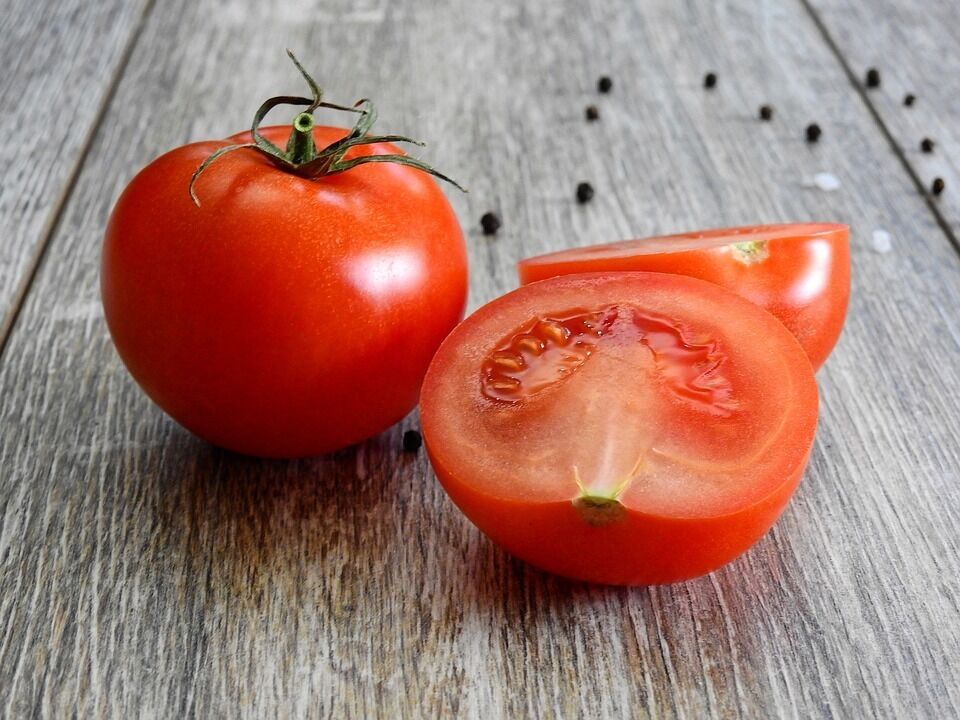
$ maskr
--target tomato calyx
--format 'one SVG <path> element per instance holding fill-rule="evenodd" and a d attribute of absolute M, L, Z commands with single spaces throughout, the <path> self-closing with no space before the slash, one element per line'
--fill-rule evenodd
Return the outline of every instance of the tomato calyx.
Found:
<path fill-rule="evenodd" d="M 200 203 L 195 191 L 195 184 L 204 171 L 225 154 L 242 149 L 251 149 L 258 152 L 283 171 L 308 179 L 314 179 L 343 172 L 366 163 L 388 162 L 409 166 L 432 175 L 453 185 L 461 191 L 467 192 L 459 183 L 420 160 L 400 153 L 358 156 L 348 159 L 344 158 L 351 148 L 361 145 L 394 142 L 408 143 L 421 147 L 426 143 L 398 134 L 369 135 L 377 116 L 376 110 L 371 100 L 364 97 L 351 107 L 323 101 L 323 91 L 288 48 L 287 54 L 309 86 L 312 97 L 292 96 L 275 96 L 265 101 L 256 111 L 251 128 L 253 142 L 229 145 L 219 149 L 204 160 L 191 177 L 188 189 L 192 201 L 199 207 Z M 314 111 L 323 108 L 359 114 L 357 120 L 347 135 L 318 151 L 313 140 Z M 265 138 L 259 131 L 259 126 L 270 111 L 280 105 L 307 106 L 292 120 L 292 131 L 285 149 L 280 148 Z"/>

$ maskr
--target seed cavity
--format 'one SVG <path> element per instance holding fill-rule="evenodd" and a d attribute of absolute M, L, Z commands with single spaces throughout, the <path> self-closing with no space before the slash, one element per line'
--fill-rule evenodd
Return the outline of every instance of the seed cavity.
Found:
<path fill-rule="evenodd" d="M 508 338 L 488 356 L 481 369 L 482 391 L 485 396 L 498 401 L 517 402 L 536 394 L 576 372 L 595 349 L 598 340 L 617 318 L 617 308 L 611 306 L 595 311 L 576 310 L 566 313 L 535 319 L 519 332 Z"/>
<path fill-rule="evenodd" d="M 715 416 L 729 416 L 738 406 L 725 367 L 728 358 L 712 337 L 693 333 L 675 320 L 627 306 L 607 306 L 593 311 L 578 309 L 533 319 L 517 332 L 505 339 L 488 355 L 481 368 L 481 389 L 484 396 L 498 402 L 518 403 L 534 396 L 574 375 L 606 343 L 615 342 L 621 346 L 635 343 L 648 349 L 653 360 L 654 376 L 649 378 L 627 371 L 622 382 L 658 382 L 676 398 Z M 735 250 L 747 254 L 753 262 L 767 250 L 764 243 L 741 243 L 757 247 Z"/>
<path fill-rule="evenodd" d="M 642 333 L 640 341 L 652 351 L 660 376 L 675 395 L 715 415 L 728 416 L 739 407 L 733 395 L 733 388 L 723 368 L 727 358 L 712 338 L 705 336 L 693 337 L 673 321 L 647 313 L 634 312 L 633 320 Z"/>

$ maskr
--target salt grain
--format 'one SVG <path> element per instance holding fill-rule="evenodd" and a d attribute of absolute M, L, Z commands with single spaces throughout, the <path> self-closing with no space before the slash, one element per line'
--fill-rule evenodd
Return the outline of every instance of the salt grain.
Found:
<path fill-rule="evenodd" d="M 890 234 L 886 230 L 880 229 L 873 230 L 872 239 L 872 244 L 873 248 L 877 253 L 886 254 L 892 250 L 892 243 Z"/>
<path fill-rule="evenodd" d="M 814 181 L 818 188 L 827 192 L 832 192 L 840 187 L 840 182 L 838 178 L 830 173 L 822 172 L 814 175 Z"/>
<path fill-rule="evenodd" d="M 802 183 L 804 187 L 815 187 L 826 192 L 831 192 L 840 188 L 841 184 L 838 178 L 830 172 L 820 172 L 815 175 L 812 180 L 807 180 Z"/>

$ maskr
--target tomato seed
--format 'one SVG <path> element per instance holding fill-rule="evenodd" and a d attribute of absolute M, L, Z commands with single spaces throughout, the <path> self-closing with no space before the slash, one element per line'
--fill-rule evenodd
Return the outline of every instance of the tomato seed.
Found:
<path fill-rule="evenodd" d="M 607 76 L 602 76 L 598 79 L 597 88 L 599 92 L 604 94 L 609 93 L 612 88 L 613 84 L 611 78 Z"/>
<path fill-rule="evenodd" d="M 422 445 L 422 435 L 416 430 L 407 430 L 403 436 L 402 443 L 404 452 L 412 453 L 418 451 Z"/>
<path fill-rule="evenodd" d="M 538 356 L 542 354 L 547 347 L 544 341 L 531 334 L 523 334 L 516 339 L 515 344 L 517 350 L 533 355 Z"/>
<path fill-rule="evenodd" d="M 507 352 L 498 352 L 493 355 L 491 363 L 503 372 L 516 372 L 521 370 L 525 367 L 526 363 L 523 356 Z"/>
<path fill-rule="evenodd" d="M 880 73 L 876 68 L 869 68 L 866 73 L 865 80 L 866 86 L 869 88 L 876 88 L 880 86 L 881 82 Z"/>
<path fill-rule="evenodd" d="M 945 183 L 943 179 L 938 177 L 933 180 L 931 187 L 931 191 L 933 195 L 938 196 L 944 191 L 945 187 Z"/>
<path fill-rule="evenodd" d="M 487 386 L 491 390 L 502 393 L 514 393 L 521 389 L 522 382 L 519 379 L 511 377 L 505 377 L 503 378 L 495 379 L 488 381 Z"/>
<path fill-rule="evenodd" d="M 588 121 L 596 121 L 599 117 L 599 111 L 597 107 L 593 105 L 589 105 L 585 110 L 585 116 Z"/>
<path fill-rule="evenodd" d="M 920 148 L 923 153 L 932 153 L 934 148 L 935 143 L 929 138 L 924 137 L 920 144 Z"/>
<path fill-rule="evenodd" d="M 773 110 L 772 106 L 764 104 L 759 109 L 759 118 L 764 121 L 768 121 L 772 119 L 773 114 Z"/>
<path fill-rule="evenodd" d="M 570 330 L 558 322 L 550 320 L 542 320 L 535 326 L 539 334 L 555 344 L 566 344 L 570 336 Z"/>
<path fill-rule="evenodd" d="M 500 228 L 502 224 L 500 217 L 496 213 L 492 212 L 487 212 L 481 217 L 480 222 L 484 235 L 495 235 Z"/>
<path fill-rule="evenodd" d="M 582 204 L 590 201 L 594 197 L 595 191 L 591 184 L 587 182 L 580 182 L 576 189 L 576 197 L 578 202 Z"/>
<path fill-rule="evenodd" d="M 717 83 L 717 77 L 716 73 L 712 72 L 708 72 L 704 77 L 703 84 L 705 88 L 710 89 L 714 88 Z"/>
<path fill-rule="evenodd" d="M 805 133 L 807 142 L 812 143 L 817 142 L 822 134 L 822 130 L 817 123 L 812 123 L 807 126 Z"/>

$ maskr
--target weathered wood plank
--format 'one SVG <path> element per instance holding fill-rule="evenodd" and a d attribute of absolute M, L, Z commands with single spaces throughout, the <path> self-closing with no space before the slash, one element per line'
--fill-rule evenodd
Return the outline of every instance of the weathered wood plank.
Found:
<path fill-rule="evenodd" d="M 0 230 L 0 347 L 6 335 L 13 313 L 27 287 L 33 269 L 75 175 L 78 164 L 92 137 L 91 133 L 143 12 L 146 0 L 95 2 L 68 0 L 61 2 L 37 2 L 33 0 L 8 0 L 0 13 L 0 124 Z"/>
<path fill-rule="evenodd" d="M 774 3 L 679 4 L 666 0 L 615 10 L 584 3 L 536 1 L 515 10 L 461 0 L 428 8 L 413 2 L 374 4 L 289 2 L 273 9 L 246 3 L 178 0 L 157 5 L 99 133 L 0 367 L 0 715 L 231 716 L 697 717 L 950 716 L 960 711 L 960 684 L 958 619 L 960 435 L 958 317 L 960 263 L 802 8 Z M 523 255 L 569 244 L 700 226 L 806 218 L 846 220 L 853 225 L 854 294 L 846 336 L 821 375 L 822 421 L 810 471 L 791 507 L 769 536 L 743 558 L 709 577 L 676 586 L 626 590 L 582 586 L 547 577 L 508 558 L 479 535 L 444 498 L 424 459 L 399 452 L 400 427 L 353 449 L 309 461 L 282 463 L 245 459 L 207 447 L 173 425 L 136 390 L 109 345 L 97 298 L 98 251 L 106 214 L 125 180 L 153 155 L 186 140 L 234 132 L 266 94 L 299 89 L 281 49 L 297 48 L 337 100 L 372 95 L 381 101 L 383 126 L 435 140 L 426 156 L 470 185 L 471 195 L 451 197 L 470 233 L 474 306 L 514 286 L 513 262 Z M 491 206 L 503 214 L 505 225 L 497 239 L 482 238 L 474 221 Z M 828 170 L 843 182 L 834 194 L 803 187 L 803 178 Z M 880 226 L 894 234 L 893 252 L 875 253 L 868 238 Z M 577 206 L 572 193 L 583 178 L 599 190 L 593 204 Z M 815 119 L 826 131 L 816 148 L 803 144 L 803 126 Z M 596 97 L 593 82 L 606 71 L 616 80 L 612 95 Z M 753 120 L 761 101 L 777 106 L 774 123 Z M 714 93 L 699 87 L 708 68 L 721 76 Z M 601 122 L 585 124 L 583 106 L 598 102 Z"/>
<path fill-rule="evenodd" d="M 960 90 L 960 2 L 924 2 L 920 0 L 806 0 L 862 85 L 868 68 L 875 66 L 881 73 L 881 87 L 866 90 L 867 95 L 924 190 L 929 193 L 936 177 L 945 180 L 946 190 L 938 197 L 931 196 L 931 202 L 942 216 L 960 251 Z M 923 152 L 920 144 L 925 137 L 934 141 L 933 153 Z M 915 102 L 908 108 L 903 100 L 909 93 L 915 96 Z"/>

